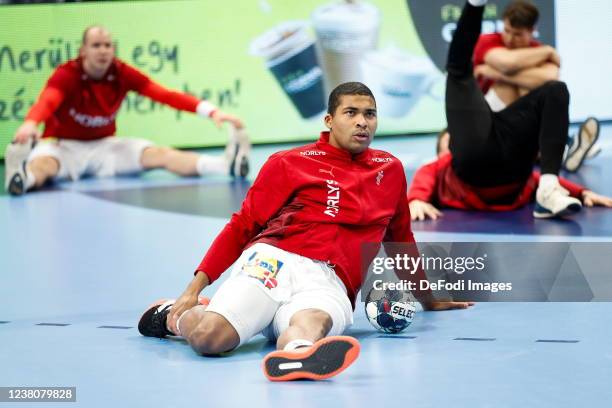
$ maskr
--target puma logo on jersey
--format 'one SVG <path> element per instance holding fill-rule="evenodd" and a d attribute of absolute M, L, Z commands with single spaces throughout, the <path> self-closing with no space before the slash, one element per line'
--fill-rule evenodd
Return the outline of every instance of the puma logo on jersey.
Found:
<path fill-rule="evenodd" d="M 333 168 L 329 169 L 331 170 L 319 169 L 319 173 L 324 173 L 328 174 L 332 177 L 335 177 L 333 173 Z"/>
<path fill-rule="evenodd" d="M 340 188 L 338 184 L 335 180 L 326 180 L 328 193 L 327 194 L 326 209 L 323 213 L 331 217 L 336 217 L 340 210 L 339 204 L 340 198 Z"/>

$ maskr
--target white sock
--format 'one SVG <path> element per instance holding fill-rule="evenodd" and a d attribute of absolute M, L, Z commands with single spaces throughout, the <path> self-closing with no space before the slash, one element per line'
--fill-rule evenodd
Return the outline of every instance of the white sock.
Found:
<path fill-rule="evenodd" d="M 309 341 L 310 340 L 299 339 L 295 339 L 286 344 L 286 345 L 283 350 L 286 351 L 290 351 L 303 347 L 309 347 L 313 345 L 313 342 Z"/>
<path fill-rule="evenodd" d="M 202 154 L 198 160 L 196 166 L 197 171 L 200 176 L 211 175 L 229 175 L 229 166 L 227 161 L 224 156 L 218 156 L 206 155 Z"/>
<path fill-rule="evenodd" d="M 180 326 L 181 320 L 186 314 L 186 313 L 190 311 L 192 309 L 189 309 L 187 310 L 181 314 L 177 320 L 177 323 L 176 325 L 178 332 L 174 334 L 176 335 L 179 336 L 183 336 L 181 334 Z"/>
<path fill-rule="evenodd" d="M 35 186 L 36 179 L 32 172 L 26 166 L 26 190 L 28 190 Z"/>
<path fill-rule="evenodd" d="M 489 0 L 468 0 L 468 4 L 469 2 L 472 6 L 479 7 L 484 6 L 487 2 Z"/>
<path fill-rule="evenodd" d="M 539 184 L 538 188 L 541 189 L 545 190 L 549 190 L 559 185 L 559 183 L 558 176 L 554 174 L 542 174 L 540 177 Z"/>

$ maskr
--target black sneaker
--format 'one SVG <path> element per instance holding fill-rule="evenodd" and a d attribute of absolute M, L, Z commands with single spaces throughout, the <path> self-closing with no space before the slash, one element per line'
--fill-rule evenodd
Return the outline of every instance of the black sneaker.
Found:
<path fill-rule="evenodd" d="M 239 177 L 243 178 L 247 176 L 249 172 L 249 160 L 251 145 L 249 137 L 244 128 L 242 129 L 237 129 L 232 126 L 231 125 L 230 130 L 229 140 L 225 151 L 225 155 L 229 165 L 229 175 L 233 177 Z"/>
<path fill-rule="evenodd" d="M 147 310 L 141 317 L 138 326 L 139 331 L 142 336 L 163 338 L 169 335 L 175 335 L 167 329 L 166 325 L 167 317 L 172 306 L 176 300 L 174 299 L 161 299 L 150 306 Z"/>
<path fill-rule="evenodd" d="M 6 147 L 5 156 L 5 188 L 8 193 L 16 196 L 25 194 L 27 189 L 26 182 L 26 163 L 29 155 L 32 149 L 32 142 L 22 144 L 18 143 L 11 143 Z"/>

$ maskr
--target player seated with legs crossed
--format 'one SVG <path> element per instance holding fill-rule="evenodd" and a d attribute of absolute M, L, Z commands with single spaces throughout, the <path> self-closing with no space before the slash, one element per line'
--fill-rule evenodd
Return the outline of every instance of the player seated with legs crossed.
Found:
<path fill-rule="evenodd" d="M 449 49 L 447 65 L 446 113 L 449 133 L 448 144 L 451 155 L 445 155 L 429 166 L 418 171 L 409 194 L 412 217 L 438 216 L 439 212 L 429 203 L 436 193 L 439 204 L 450 207 L 481 210 L 508 210 L 517 208 L 530 201 L 535 190 L 536 205 L 533 214 L 535 218 L 549 218 L 570 215 L 579 211 L 582 206 L 580 199 L 569 195 L 568 190 L 561 185 L 558 177 L 569 124 L 569 95 L 564 82 L 550 81 L 526 94 L 501 111 L 492 112 L 473 75 L 472 54 L 480 32 L 485 0 L 469 0 L 465 6 Z M 605 203 L 605 198 L 566 183 L 575 195 L 581 195 L 587 205 Z M 540 154 L 541 174 L 534 178 L 533 167 Z"/>
<path fill-rule="evenodd" d="M 182 335 L 196 352 L 205 355 L 230 351 L 244 344 L 259 332 L 275 342 L 278 349 L 264 358 L 264 373 L 270 380 L 323 379 L 338 374 L 358 358 L 359 344 L 355 338 L 341 335 L 353 322 L 352 309 L 362 282 L 360 250 L 362 244 L 388 242 L 414 243 L 406 194 L 407 185 L 402 163 L 389 153 L 369 148 L 377 127 L 376 101 L 370 90 L 362 83 L 350 82 L 338 86 L 331 92 L 324 122 L 329 131 L 322 132 L 318 142 L 272 155 L 262 168 L 238 212 L 234 214 L 208 250 L 188 287 L 177 300 L 159 301 L 146 311 L 139 322 L 139 331 L 146 336 L 163 337 L 169 335 Z M 219 288 L 207 306 L 199 305 L 198 294 L 233 264 L 231 275 Z M 426 310 L 437 310 L 469 307 L 470 302 L 441 302 L 425 295 L 419 299 Z"/>
<path fill-rule="evenodd" d="M 473 55 L 474 73 L 489 105 L 494 112 L 501 111 L 524 95 L 552 80 L 558 80 L 561 61 L 559 54 L 552 46 L 542 44 L 533 37 L 539 17 L 539 9 L 529 0 L 514 0 L 508 4 L 503 13 L 503 32 L 480 35 Z M 574 172 L 578 170 L 586 158 L 595 156 L 601 149 L 594 147 L 599 135 L 600 125 L 596 118 L 590 117 L 580 127 L 577 137 L 570 138 L 563 165 L 566 170 Z"/>
<path fill-rule="evenodd" d="M 79 58 L 60 65 L 51 76 L 41 94 L 16 132 L 12 143 L 7 146 L 5 188 L 14 196 L 42 186 L 49 179 L 77 179 L 84 175 L 105 176 L 134 173 L 146 169 L 163 168 L 182 176 L 221 174 L 246 176 L 248 169 L 249 140 L 239 119 L 216 108 L 210 103 L 181 92 L 170 90 L 158 84 L 139 71 L 116 57 L 111 35 L 103 26 L 92 26 L 84 30 Z M 203 155 L 154 145 L 147 140 L 115 137 L 115 118 L 128 91 L 133 91 L 179 110 L 192 112 L 211 119 L 219 127 L 225 122 L 230 123 L 230 139 L 224 156 Z M 32 142 L 39 138 L 38 124 L 45 122 L 42 137 L 32 151 Z"/>

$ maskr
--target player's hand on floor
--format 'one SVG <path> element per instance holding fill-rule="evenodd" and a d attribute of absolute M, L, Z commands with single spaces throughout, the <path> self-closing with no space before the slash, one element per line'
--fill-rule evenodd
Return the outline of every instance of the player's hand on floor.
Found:
<path fill-rule="evenodd" d="M 237 117 L 233 115 L 224 112 L 220 110 L 216 110 L 211 117 L 216 126 L 219 128 L 224 124 L 222 123 L 228 122 L 233 125 L 237 129 L 242 129 L 244 126 L 241 120 Z"/>
<path fill-rule="evenodd" d="M 599 206 L 612 207 L 612 198 L 601 195 L 589 190 L 585 190 L 582 194 L 583 203 L 587 207 Z"/>
<path fill-rule="evenodd" d="M 438 311 L 458 309 L 466 309 L 475 304 L 475 302 L 465 302 L 443 301 L 429 301 L 421 303 L 425 311 Z"/>
<path fill-rule="evenodd" d="M 442 212 L 440 211 L 430 203 L 419 200 L 413 200 L 409 203 L 409 207 L 412 221 L 418 220 L 420 221 L 424 220 L 428 218 L 435 220 L 442 216 Z"/>
<path fill-rule="evenodd" d="M 32 121 L 27 120 L 19 127 L 15 133 L 13 140 L 16 143 L 23 144 L 27 143 L 31 140 L 38 139 L 40 136 L 40 132 L 36 123 Z"/>
<path fill-rule="evenodd" d="M 179 317 L 186 311 L 194 307 L 198 304 L 198 293 L 194 294 L 189 291 L 182 294 L 176 301 L 172 307 L 168 316 L 168 324 L 167 322 L 168 329 L 174 333 L 179 333 L 177 326 L 177 322 Z"/>

